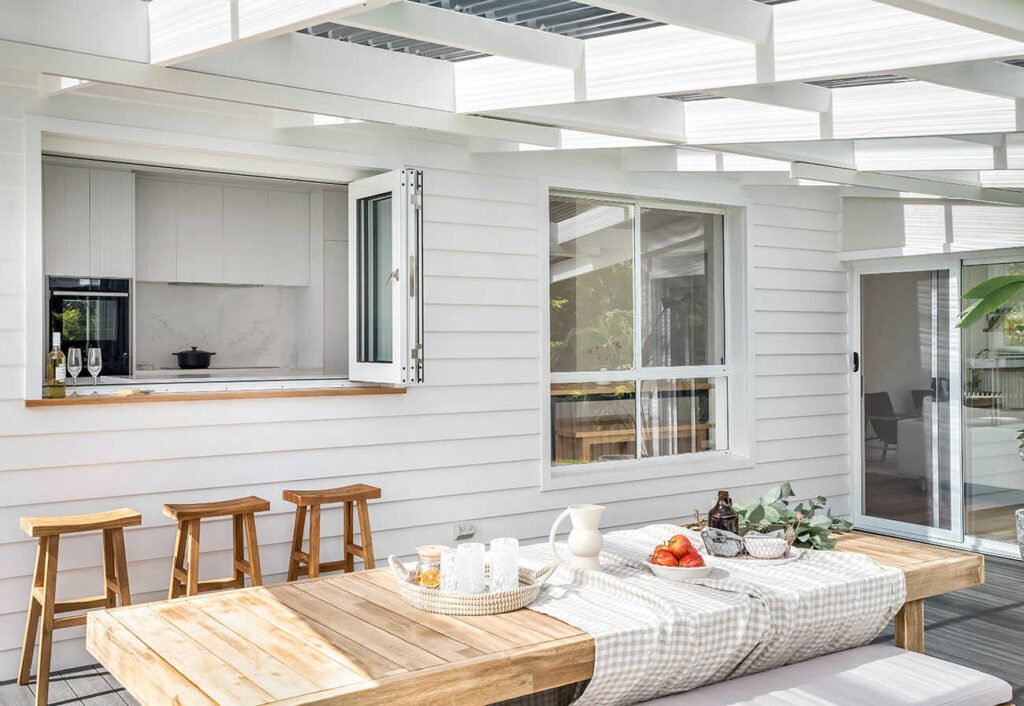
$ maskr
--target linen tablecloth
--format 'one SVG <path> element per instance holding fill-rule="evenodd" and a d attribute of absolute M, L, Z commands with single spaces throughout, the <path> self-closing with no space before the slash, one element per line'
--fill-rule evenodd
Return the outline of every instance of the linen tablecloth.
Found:
<path fill-rule="evenodd" d="M 693 582 L 677 583 L 657 578 L 643 565 L 653 547 L 675 534 L 684 533 L 700 547 L 699 535 L 674 525 L 652 525 L 644 528 L 606 533 L 601 572 L 559 567 L 531 607 L 590 633 L 595 639 L 595 674 L 576 704 L 583 706 L 630 704 L 868 643 L 887 625 L 905 601 L 904 573 L 854 553 L 808 552 L 798 561 L 768 567 L 744 561 L 715 562 L 710 576 Z M 535 568 L 553 561 L 546 544 L 523 547 L 522 563 Z M 565 558 L 569 550 L 560 544 L 559 550 Z"/>

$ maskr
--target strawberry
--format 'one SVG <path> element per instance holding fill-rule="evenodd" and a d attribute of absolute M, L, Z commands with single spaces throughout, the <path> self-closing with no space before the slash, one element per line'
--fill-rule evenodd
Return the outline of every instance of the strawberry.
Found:
<path fill-rule="evenodd" d="M 672 552 L 665 549 L 659 549 L 655 551 L 650 560 L 653 564 L 673 567 L 678 566 L 678 561 Z"/>
<path fill-rule="evenodd" d="M 693 548 L 688 538 L 683 535 L 679 534 L 672 537 L 667 543 L 667 547 L 678 559 L 682 559 Z"/>

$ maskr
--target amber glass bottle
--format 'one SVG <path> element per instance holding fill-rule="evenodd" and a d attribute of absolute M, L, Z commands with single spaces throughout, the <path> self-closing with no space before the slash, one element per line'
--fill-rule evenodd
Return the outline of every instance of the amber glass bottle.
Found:
<path fill-rule="evenodd" d="M 718 492 L 718 502 L 708 513 L 708 527 L 719 529 L 738 534 L 739 532 L 738 514 L 732 506 L 732 502 L 728 492 L 723 490 Z"/>

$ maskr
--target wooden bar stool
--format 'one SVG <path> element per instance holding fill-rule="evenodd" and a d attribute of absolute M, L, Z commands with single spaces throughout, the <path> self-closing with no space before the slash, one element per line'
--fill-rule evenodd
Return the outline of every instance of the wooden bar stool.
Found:
<path fill-rule="evenodd" d="M 354 570 L 354 556 L 362 557 L 366 570 L 375 568 L 367 500 L 381 498 L 381 489 L 367 484 L 355 484 L 338 488 L 318 490 L 283 490 L 282 498 L 297 505 L 287 581 L 295 581 L 299 575 L 306 574 L 311 578 L 319 576 L 320 572 L 342 570 L 349 573 Z M 343 560 L 320 562 L 320 524 L 321 504 L 344 503 Z M 358 512 L 362 546 L 354 544 L 354 530 L 353 505 Z M 303 552 L 302 547 L 308 507 L 310 532 L 308 552 Z"/>
<path fill-rule="evenodd" d="M 258 549 L 254 513 L 269 510 L 270 501 L 254 496 L 219 502 L 163 505 L 163 513 L 178 523 L 168 598 L 173 599 L 181 595 L 192 596 L 201 592 L 230 588 L 243 588 L 245 584 L 245 575 L 249 575 L 253 586 L 263 585 Z M 231 516 L 233 521 L 234 576 L 228 578 L 199 581 L 199 553 L 200 521 L 205 518 Z M 244 544 L 248 545 L 249 559 L 245 559 Z"/>
<path fill-rule="evenodd" d="M 123 527 L 141 525 L 141 514 L 128 508 L 77 516 L 55 517 L 21 517 L 21 528 L 30 536 L 39 540 L 18 680 L 19 685 L 28 683 L 35 640 L 40 617 L 42 622 L 37 672 L 36 704 L 47 704 L 48 682 L 53 630 L 61 628 L 84 625 L 87 618 L 85 614 L 54 618 L 55 613 L 129 605 L 131 601 L 123 534 Z M 102 530 L 104 577 L 104 595 L 86 598 L 55 601 L 59 541 L 62 534 L 91 531 Z"/>

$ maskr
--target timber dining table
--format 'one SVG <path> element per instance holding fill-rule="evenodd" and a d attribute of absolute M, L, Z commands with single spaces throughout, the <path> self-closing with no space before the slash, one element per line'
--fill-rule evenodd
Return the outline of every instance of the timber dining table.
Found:
<path fill-rule="evenodd" d="M 530 609 L 494 616 L 454 617 L 423 612 L 402 602 L 395 579 L 386 568 L 96 611 L 88 615 L 87 648 L 127 690 L 144 704 L 341 704 L 359 706 L 411 703 L 422 706 L 487 704 L 590 679 L 594 668 L 594 640 L 588 633 Z M 905 571 L 908 602 L 896 618 L 897 645 L 923 652 L 923 599 L 983 583 L 984 561 L 978 554 L 856 532 L 841 536 L 837 550 L 862 552 L 883 563 Z"/>

